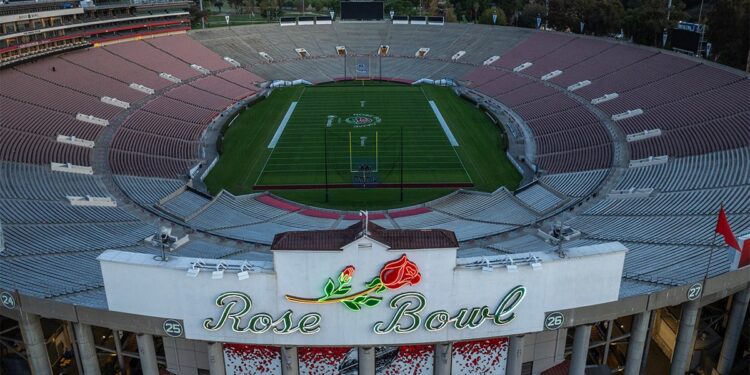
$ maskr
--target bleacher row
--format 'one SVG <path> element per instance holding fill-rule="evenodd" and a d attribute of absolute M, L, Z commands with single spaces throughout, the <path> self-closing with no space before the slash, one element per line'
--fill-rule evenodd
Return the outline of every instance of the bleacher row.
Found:
<path fill-rule="evenodd" d="M 611 141 L 604 127 L 593 114 L 572 99 L 542 84 L 512 73 L 496 74 L 493 68 L 479 68 L 463 78 L 469 82 L 469 87 L 495 99 L 509 107 L 523 118 L 532 131 L 537 145 L 537 157 L 536 162 L 540 169 L 550 173 L 572 172 L 582 170 L 608 168 L 611 163 Z"/>
<path fill-rule="evenodd" d="M 340 25 L 312 35 L 299 28 L 262 27 L 199 31 L 192 36 L 213 46 L 217 54 L 184 35 L 136 41 L 64 54 L 0 71 L 0 217 L 6 248 L 0 255 L 0 285 L 36 296 L 102 305 L 101 277 L 96 257 L 105 247 L 155 253 L 143 240 L 157 229 L 137 216 L 122 202 L 116 207 L 72 207 L 65 196 L 110 197 L 102 177 L 50 171 L 49 162 L 92 165 L 90 149 L 55 142 L 59 134 L 95 141 L 105 127 L 76 119 L 77 113 L 103 118 L 118 127 L 107 155 L 116 183 L 131 199 L 149 211 L 196 230 L 224 238 L 266 244 L 280 231 L 347 227 L 358 218 L 356 214 L 303 207 L 265 194 L 239 196 L 223 193 L 211 198 L 184 186 L 181 178 L 197 160 L 201 134 L 222 109 L 259 90 L 254 84 L 265 78 L 340 77 L 341 59 L 330 57 L 336 44 L 355 51 L 374 51 L 384 27 L 393 56 L 387 76 L 406 79 L 453 76 L 471 82 L 471 87 L 509 105 L 530 125 L 538 146 L 537 163 L 549 173 L 514 193 L 501 189 L 491 194 L 461 191 L 421 206 L 371 214 L 373 221 L 387 228 L 442 228 L 454 230 L 461 241 L 510 232 L 543 219 L 593 194 L 611 170 L 611 140 L 596 116 L 559 89 L 588 78 L 593 84 L 572 93 L 587 100 L 615 91 L 622 96 L 596 107 L 608 116 L 625 109 L 643 108 L 644 114 L 614 123 L 626 134 L 660 127 L 662 136 L 629 143 L 632 158 L 667 155 L 668 163 L 627 169 L 614 182 L 614 189 L 653 188 L 651 198 L 602 198 L 565 222 L 584 235 L 576 244 L 621 240 L 631 249 L 626 259 L 627 296 L 695 276 L 705 263 L 699 259 L 710 244 L 716 208 L 723 200 L 731 223 L 737 232 L 750 228 L 750 160 L 748 124 L 750 88 L 746 76 L 657 51 L 570 35 L 468 25 L 448 25 L 440 29 L 406 29 L 391 25 Z M 199 236 L 177 252 L 191 256 L 269 259 L 268 253 L 242 250 L 240 242 L 220 246 Z M 101 96 L 111 96 L 134 105 L 128 110 L 101 102 Z M 535 79 L 558 68 L 563 74 L 548 81 L 560 87 L 550 87 Z M 302 46 L 322 58 L 299 59 L 292 49 Z M 432 47 L 426 59 L 406 58 L 418 47 Z M 157 90 L 151 96 L 128 87 L 132 82 Z M 718 256 L 712 273 L 725 271 L 727 256 Z M 458 49 L 467 50 L 466 59 L 453 64 L 449 59 Z M 221 56 L 235 57 L 248 69 L 231 67 Z M 501 56 L 491 67 L 475 68 L 491 55 Z M 257 54 L 263 50 L 275 56 L 276 63 L 267 63 Z M 509 71 L 526 61 L 534 64 L 517 74 Z M 660 268 L 646 261 L 650 258 L 671 260 Z M 183 81 L 179 85 L 158 75 L 165 72 Z M 191 63 L 212 71 L 202 75 Z"/>
<path fill-rule="evenodd" d="M 144 43 L 131 43 L 120 45 L 113 52 L 133 63 L 155 74 L 166 72 L 181 79 L 190 81 L 177 86 L 154 98 L 131 114 L 118 130 L 112 142 L 109 162 L 114 173 L 119 174 L 174 178 L 186 176 L 187 170 L 199 162 L 199 143 L 202 133 L 214 118 L 237 101 L 254 94 L 260 90 L 254 85 L 262 81 L 260 77 L 241 68 L 234 68 L 219 56 L 184 35 L 153 39 Z M 191 63 L 213 71 L 212 75 L 201 76 L 199 71 L 190 67 Z M 135 44 L 135 48 L 129 48 L 128 44 Z M 176 65 L 181 69 L 169 69 Z"/>
<path fill-rule="evenodd" d="M 145 222 L 120 204 L 116 207 L 73 206 L 67 196 L 112 197 L 101 176 L 50 171 L 50 162 L 90 166 L 92 152 L 89 148 L 56 142 L 58 134 L 95 142 L 106 126 L 76 119 L 78 113 L 109 121 L 109 126 L 120 126 L 111 142 L 111 165 L 114 171 L 141 175 L 155 168 L 157 174 L 184 175 L 190 162 L 197 158 L 198 141 L 204 129 L 220 110 L 259 90 L 254 84 L 262 80 L 247 70 L 233 67 L 218 56 L 186 36 L 171 36 L 158 39 L 133 42 L 73 52 L 40 60 L 0 71 L 0 213 L 5 249 L 0 256 L 0 284 L 5 289 L 19 290 L 29 295 L 106 308 L 97 256 L 105 249 L 126 249 L 130 251 L 156 253 L 157 249 L 143 241 L 157 230 L 151 222 Z M 243 254 L 247 257 L 268 259 L 268 255 L 243 252 L 238 246 L 219 246 L 197 239 L 180 249 L 183 254 L 218 257 Z M 123 123 L 118 119 L 127 109 L 102 102 L 104 95 L 125 102 L 135 107 Z M 184 80 L 180 85 L 159 76 L 162 71 Z M 153 96 L 130 87 L 134 83 L 157 91 Z M 204 75 L 189 64 L 205 66 L 212 73 Z"/>
<path fill-rule="evenodd" d="M 103 102 L 101 97 L 110 97 L 130 104 L 143 100 L 149 101 L 129 116 L 116 134 L 112 142 L 111 164 L 115 173 L 148 173 L 154 175 L 181 176 L 198 157 L 198 141 L 204 129 L 218 113 L 238 100 L 253 94 L 259 90 L 254 84 L 263 80 L 246 70 L 234 67 L 212 52 L 184 35 L 179 35 L 73 52 L 0 71 L 0 107 L 0 159 L 34 164 L 65 163 L 90 166 L 89 149 L 55 141 L 58 135 L 72 136 L 84 140 L 95 141 L 103 129 L 103 125 L 76 119 L 77 114 L 90 115 L 102 120 L 113 120 L 127 109 Z M 169 89 L 166 93 L 148 98 L 147 93 L 128 87 L 133 83 L 157 90 Z M 161 77 L 159 73 L 167 73 L 178 78 L 192 81 L 176 85 Z M 203 76 L 191 64 L 205 64 L 217 72 Z"/>
<path fill-rule="evenodd" d="M 638 109 L 644 110 L 644 114 L 615 122 L 626 135 L 659 128 L 662 136 L 629 143 L 632 160 L 660 155 L 685 156 L 746 146 L 750 136 L 748 99 L 750 95 L 750 81 L 747 76 L 719 67 L 709 66 L 698 61 L 653 50 L 560 33 L 536 33 L 526 41 L 516 46 L 489 67 L 478 68 L 463 77 L 473 89 L 492 97 L 510 107 L 526 120 L 534 135 L 538 148 L 537 162 L 540 168 L 551 172 L 588 170 L 608 167 L 611 147 L 603 126 L 594 117 L 562 92 L 557 92 L 539 81 L 546 74 L 559 70 L 563 73 L 547 81 L 565 90 L 570 85 L 587 80 L 590 84 L 572 92 L 588 101 L 615 92 L 619 97 L 595 105 L 610 116 Z M 517 73 L 512 70 L 527 62 L 531 66 Z"/>
<path fill-rule="evenodd" d="M 166 215 L 193 229 L 241 240 L 269 244 L 275 234 L 286 231 L 344 228 L 360 218 L 358 214 L 309 208 L 285 201 L 268 194 L 252 194 L 238 197 L 224 191 L 214 198 L 183 186 L 179 180 L 126 176 L 117 176 L 118 185 L 140 204 L 155 213 Z M 534 222 L 543 214 L 568 202 L 542 184 L 533 184 L 517 196 L 503 188 L 493 193 L 459 192 L 418 207 L 370 213 L 371 220 L 388 228 L 442 228 L 454 230 L 460 240 L 468 240 L 506 232 Z"/>
<path fill-rule="evenodd" d="M 747 164 L 750 160 L 750 147 L 670 160 L 665 164 L 631 168 L 627 170 L 617 186 L 618 190 L 644 188 L 655 189 L 653 196 L 641 198 L 623 198 L 609 197 L 600 201 L 570 221 L 570 225 L 585 232 L 592 238 L 678 244 L 710 245 L 718 207 L 723 203 L 732 226 L 740 233 L 746 233 L 750 227 L 750 169 Z"/>

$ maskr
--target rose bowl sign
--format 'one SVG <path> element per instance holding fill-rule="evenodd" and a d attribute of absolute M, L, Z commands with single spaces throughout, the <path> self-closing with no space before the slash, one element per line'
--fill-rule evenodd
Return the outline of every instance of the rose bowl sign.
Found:
<path fill-rule="evenodd" d="M 515 318 L 514 311 L 523 300 L 527 289 L 520 285 L 514 287 L 500 299 L 495 308 L 491 309 L 487 306 L 464 307 L 453 313 L 446 310 L 438 310 L 425 314 L 426 297 L 422 293 L 414 292 L 405 292 L 397 294 L 391 298 L 388 304 L 394 311 L 388 320 L 375 322 L 372 329 L 375 334 L 402 333 L 409 333 L 421 328 L 431 332 L 442 330 L 449 326 L 458 330 L 478 328 L 487 320 L 499 326 L 512 322 Z M 417 285 L 422 279 L 418 267 L 403 254 L 399 259 L 386 263 L 379 274 L 364 285 L 364 289 L 352 293 L 350 284 L 356 267 L 349 265 L 342 270 L 336 281 L 329 278 L 324 286 L 323 295 L 315 298 L 304 298 L 286 295 L 286 300 L 304 304 L 321 305 L 341 303 L 350 310 L 357 311 L 380 304 L 383 298 L 375 295 L 400 288 L 407 285 Z M 293 309 L 287 310 L 280 316 L 276 318 L 266 313 L 251 314 L 252 301 L 249 295 L 241 292 L 227 292 L 220 295 L 215 302 L 220 311 L 217 318 L 208 318 L 203 321 L 203 327 L 209 331 L 218 331 L 228 323 L 234 332 L 241 333 L 262 334 L 270 331 L 277 334 L 288 334 L 293 333 L 314 334 L 320 331 L 323 319 L 321 313 L 307 313 L 295 320 Z"/>
<path fill-rule="evenodd" d="M 228 268 L 221 279 L 212 279 L 210 266 L 195 277 L 187 277 L 186 272 L 198 259 L 173 256 L 168 263 L 154 260 L 152 255 L 109 250 L 99 256 L 109 310 L 182 322 L 185 339 L 278 346 L 381 346 L 474 340 L 543 331 L 545 313 L 618 300 L 625 250 L 621 244 L 606 244 L 570 249 L 566 258 L 542 252 L 533 253 L 545 265 L 542 271 L 520 263 L 516 272 L 507 272 L 504 267 L 497 267 L 491 272 L 481 271 L 482 258 L 456 258 L 456 248 L 419 249 L 393 249 L 366 236 L 335 250 L 272 250 L 273 261 L 255 265 L 247 278 L 239 279 L 233 273 L 243 265 L 243 260 L 223 260 Z M 217 262 L 203 259 L 203 263 Z"/>

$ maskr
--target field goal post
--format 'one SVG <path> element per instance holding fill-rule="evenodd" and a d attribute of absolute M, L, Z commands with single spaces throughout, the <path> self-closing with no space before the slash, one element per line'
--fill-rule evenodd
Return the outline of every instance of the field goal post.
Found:
<path fill-rule="evenodd" d="M 363 81 L 368 80 L 372 80 L 372 70 L 371 57 L 373 56 L 369 55 L 354 55 L 355 65 L 355 72 L 354 79 Z"/>
<path fill-rule="evenodd" d="M 349 148 L 350 172 L 355 174 L 360 173 L 364 174 L 371 173 L 377 173 L 379 170 L 379 132 L 375 131 L 366 136 L 359 134 L 354 135 L 350 130 L 349 135 Z M 374 139 L 371 138 L 374 132 Z"/>

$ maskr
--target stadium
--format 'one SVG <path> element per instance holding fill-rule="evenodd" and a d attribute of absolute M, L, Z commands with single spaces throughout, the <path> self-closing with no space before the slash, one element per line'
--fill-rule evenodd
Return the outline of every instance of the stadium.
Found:
<path fill-rule="evenodd" d="M 750 74 L 702 58 L 616 39 L 539 29 L 446 22 L 440 17 L 326 17 L 287 17 L 267 24 L 191 29 L 189 1 L 74 2 L 53 0 L 0 3 L 0 374 L 633 374 L 741 374 L 750 369 Z M 345 11 L 371 12 L 381 2 Z"/>

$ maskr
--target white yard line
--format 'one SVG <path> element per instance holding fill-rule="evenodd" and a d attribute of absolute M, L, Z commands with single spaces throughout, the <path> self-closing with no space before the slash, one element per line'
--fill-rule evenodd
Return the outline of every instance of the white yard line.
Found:
<path fill-rule="evenodd" d="M 436 105 L 435 102 L 430 100 L 428 102 L 447 137 L 449 141 L 453 147 L 458 147 L 459 145 L 456 139 L 449 128 L 442 115 Z"/>
<path fill-rule="evenodd" d="M 268 146 L 269 149 L 274 149 L 284 130 L 296 107 L 298 102 L 295 101 L 291 103 L 289 108 L 276 131 Z"/>
<path fill-rule="evenodd" d="M 451 144 L 453 146 L 453 150 L 456 157 L 459 161 L 464 172 L 469 181 L 473 184 L 473 181 L 461 158 L 456 149 L 459 145 L 457 141 L 453 135 L 439 110 L 434 102 L 428 98 L 422 87 L 419 88 L 426 100 L 427 99 L 432 109 Z"/>

